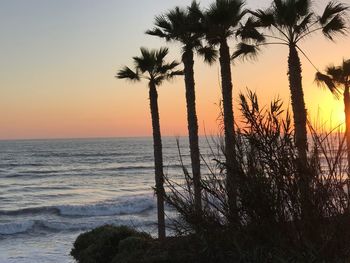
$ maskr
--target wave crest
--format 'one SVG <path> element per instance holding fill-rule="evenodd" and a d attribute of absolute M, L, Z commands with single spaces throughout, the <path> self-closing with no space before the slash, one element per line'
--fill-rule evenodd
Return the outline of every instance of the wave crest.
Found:
<path fill-rule="evenodd" d="M 141 213 L 145 211 L 149 210 L 155 207 L 154 199 L 148 198 L 141 198 L 132 198 L 116 203 L 102 203 L 83 205 L 66 205 L 57 207 L 59 211 L 60 215 L 67 216 L 108 216 L 113 215 L 136 214 Z"/>
<path fill-rule="evenodd" d="M 26 220 L 28 221 L 13 222 L 0 224 L 0 235 L 10 235 L 27 232 L 29 230 L 34 226 L 35 222 L 31 220 Z"/>
<path fill-rule="evenodd" d="M 155 208 L 155 201 L 152 196 L 132 196 L 130 197 L 122 197 L 118 199 L 114 200 L 108 200 L 103 202 L 97 203 L 88 204 L 80 205 L 68 205 L 48 206 L 27 208 L 16 210 L 6 210 L 0 211 L 0 215 L 13 216 L 30 215 L 51 214 L 55 214 L 63 216 L 80 216 L 84 217 L 101 216 L 122 215 L 129 214 L 138 214 L 151 209 Z"/>

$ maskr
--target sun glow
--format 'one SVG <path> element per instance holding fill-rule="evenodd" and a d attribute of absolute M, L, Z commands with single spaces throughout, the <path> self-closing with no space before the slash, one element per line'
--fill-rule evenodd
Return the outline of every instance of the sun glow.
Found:
<path fill-rule="evenodd" d="M 323 98 L 323 96 L 318 100 L 316 105 L 311 108 L 316 110 L 309 112 L 309 117 L 311 122 L 313 126 L 318 126 L 318 128 L 324 129 L 328 131 L 334 130 L 343 130 L 345 127 L 345 120 L 344 105 L 342 99 L 337 99 L 333 97 L 327 92 Z"/>

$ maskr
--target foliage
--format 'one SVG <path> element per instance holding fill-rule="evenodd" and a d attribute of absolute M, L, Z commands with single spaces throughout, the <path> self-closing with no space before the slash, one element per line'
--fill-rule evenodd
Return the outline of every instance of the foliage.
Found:
<path fill-rule="evenodd" d="M 344 162 L 344 135 L 340 133 L 328 133 L 317 131 L 310 125 L 312 133 L 312 150 L 308 158 L 308 168 L 311 175 L 311 198 L 313 209 L 311 220 L 312 229 L 305 229 L 301 212 L 301 195 L 298 183 L 299 174 L 297 152 L 289 112 L 284 112 L 282 102 L 278 99 L 274 100 L 269 107 L 260 108 L 257 96 L 250 91 L 247 96 L 241 94 L 240 99 L 243 127 L 238 129 L 235 142 L 236 153 L 235 161 L 239 168 L 238 195 L 239 223 L 235 225 L 227 224 L 229 215 L 226 186 L 226 169 L 223 156 L 212 148 L 212 158 L 215 162 L 215 166 L 207 162 L 209 175 L 202 180 L 203 194 L 203 217 L 196 216 L 193 206 L 193 194 L 190 187 L 190 179 L 185 169 L 185 182 L 182 184 L 167 178 L 167 184 L 171 192 L 166 199 L 179 213 L 180 219 L 174 221 L 174 228 L 180 236 L 195 232 L 203 246 L 202 255 L 210 262 L 342 262 L 350 256 L 350 227 L 346 220 L 350 220 L 349 205 L 347 166 Z M 217 149 L 223 148 L 217 140 Z"/>
<path fill-rule="evenodd" d="M 94 229 L 88 232 L 79 235 L 74 243 L 71 255 L 80 263 L 109 263 L 121 249 L 122 251 L 126 251 L 125 244 L 132 245 L 129 249 L 141 247 L 140 242 L 150 240 L 150 236 L 144 233 L 138 232 L 126 226 L 119 226 L 117 227 L 109 225 L 105 225 Z"/>
<path fill-rule="evenodd" d="M 333 1 L 328 3 L 323 13 L 319 15 L 315 13 L 310 0 L 273 0 L 271 7 L 265 10 L 248 11 L 243 0 L 216 0 L 203 14 L 195 0 L 188 9 L 176 8 L 161 16 L 156 17 L 155 28 L 146 32 L 170 41 L 182 42 L 183 60 L 185 54 L 195 51 L 203 56 L 211 64 L 218 55 L 212 46 L 220 45 L 220 54 L 230 55 L 226 40 L 232 36 L 242 39 L 230 59 L 247 56 L 255 57 L 262 45 L 287 45 L 290 49 L 289 73 L 292 90 L 297 90 L 292 99 L 292 106 L 298 98 L 300 107 L 293 108 L 295 123 L 303 122 L 305 138 L 305 147 L 300 147 L 300 126 L 294 132 L 290 114 L 284 111 L 282 102 L 277 98 L 267 107 L 260 108 L 256 94 L 240 95 L 240 103 L 243 125 L 226 129 L 235 132 L 233 143 L 226 142 L 226 152 L 221 137 L 212 148 L 212 161 L 204 160 L 209 172 L 201 181 L 203 210 L 201 214 L 196 213 L 193 189 L 193 179 L 184 167 L 184 182 L 180 183 L 167 176 L 166 181 L 169 191 L 165 200 L 180 213 L 173 226 L 178 236 L 174 238 L 169 238 L 162 243 L 136 234 L 113 238 L 104 231 L 102 239 L 98 230 L 92 230 L 98 238 L 87 235 L 77 240 L 71 254 L 81 262 L 222 262 L 345 262 L 350 255 L 350 213 L 350 202 L 348 168 L 344 161 L 344 135 L 340 133 L 329 133 L 317 130 L 310 123 L 311 138 L 310 151 L 306 157 L 306 114 L 301 83 L 301 68 L 298 51 L 307 56 L 299 46 L 300 41 L 318 31 L 332 41 L 335 35 L 347 33 L 346 14 L 349 6 Z M 184 72 L 175 70 L 177 62 L 165 64 L 163 59 L 168 53 L 168 49 L 150 50 L 141 48 L 142 57 L 134 57 L 135 69 L 125 68 L 118 72 L 117 78 L 126 78 L 132 81 L 140 81 L 143 77 L 156 85 Z M 337 68 L 333 67 L 328 70 L 327 75 L 318 73 L 317 79 L 326 85 L 334 94 L 338 93 L 340 74 Z M 232 220 L 232 199 L 227 186 L 233 167 L 235 192 L 234 207 L 238 220 Z M 226 76 L 230 81 L 229 59 L 225 60 L 220 55 L 222 66 L 226 61 Z M 295 117 L 299 110 L 305 111 L 305 121 Z M 242 24 L 242 19 L 248 12 L 252 15 Z M 204 46 L 201 40 L 205 37 L 210 46 Z M 232 91 L 232 85 L 223 85 L 223 90 L 227 87 Z M 233 151 L 227 151 L 229 146 L 233 145 Z M 304 158 L 299 158 L 304 148 Z M 305 207 L 310 209 L 305 217 Z M 96 261 L 90 260 L 97 257 Z"/>
<path fill-rule="evenodd" d="M 167 238 L 163 243 L 156 239 L 152 239 L 149 235 L 142 232 L 138 232 L 125 226 L 117 226 L 106 225 L 80 235 L 75 242 L 71 254 L 75 258 L 78 263 L 190 263 L 197 262 L 195 258 L 196 252 L 199 246 L 197 239 L 193 236 Z"/>

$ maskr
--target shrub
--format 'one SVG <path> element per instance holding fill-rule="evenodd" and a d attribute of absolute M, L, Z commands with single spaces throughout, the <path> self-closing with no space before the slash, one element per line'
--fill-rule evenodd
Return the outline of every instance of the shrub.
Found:
<path fill-rule="evenodd" d="M 79 235 L 74 243 L 71 255 L 75 258 L 77 262 L 82 263 L 110 263 L 119 251 L 120 242 L 128 238 L 134 237 L 134 246 L 135 244 L 135 239 L 147 240 L 152 238 L 147 234 L 138 232 L 126 226 L 118 226 L 106 225 L 97 228 L 85 233 Z M 125 243 L 120 247 L 125 250 L 125 244 L 132 244 L 129 239 L 129 243 Z"/>
<path fill-rule="evenodd" d="M 71 254 L 79 263 L 190 263 L 201 262 L 196 260 L 197 251 L 199 247 L 194 236 L 179 237 L 167 238 L 163 243 L 156 239 L 152 239 L 148 234 L 138 232 L 125 226 L 117 226 L 105 225 L 79 235 L 74 244 Z"/>
<path fill-rule="evenodd" d="M 131 253 L 134 251 L 147 249 L 150 245 L 150 244 L 149 240 L 148 240 L 143 237 L 135 236 L 131 236 L 127 238 L 120 241 L 118 249 L 120 253 Z"/>
<path fill-rule="evenodd" d="M 168 237 L 165 241 L 161 242 L 155 239 L 151 240 L 147 240 L 140 238 L 130 237 L 120 242 L 119 247 L 119 252 L 112 261 L 112 263 L 189 263 L 202 262 L 200 261 L 196 261 L 196 249 L 198 249 L 195 238 L 194 236 L 187 236 L 183 237 Z"/>
<path fill-rule="evenodd" d="M 143 258 L 146 251 L 151 245 L 151 241 L 142 237 L 135 236 L 131 236 L 127 238 L 120 241 L 119 244 L 118 248 L 118 252 L 114 258 L 113 257 L 112 263 L 126 263 L 143 262 Z"/>

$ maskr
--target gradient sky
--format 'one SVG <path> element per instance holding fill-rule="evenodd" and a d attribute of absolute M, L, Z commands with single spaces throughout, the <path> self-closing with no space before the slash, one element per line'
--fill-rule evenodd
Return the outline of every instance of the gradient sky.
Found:
<path fill-rule="evenodd" d="M 132 84 L 114 78 L 116 71 L 123 65 L 131 65 L 131 57 L 139 54 L 139 46 L 157 48 L 166 44 L 161 40 L 142 33 L 152 27 L 153 17 L 175 6 L 189 4 L 191 0 L 127 0 L 0 0 L 0 139 L 58 138 L 131 136 L 151 136 L 151 126 L 148 99 L 147 83 Z M 236 62 L 232 68 L 234 88 L 234 99 L 247 88 L 257 91 L 262 105 L 268 102 L 277 95 L 286 101 L 286 107 L 289 102 L 289 93 L 287 77 L 287 60 L 288 50 L 284 47 L 272 46 L 263 50 L 258 59 L 252 62 Z M 195 65 L 198 113 L 201 133 L 215 133 L 217 129 L 218 103 L 220 99 L 219 82 L 219 65 L 208 67 L 199 61 Z M 178 79 L 159 88 L 159 103 L 162 133 L 170 136 L 185 135 L 187 130 L 183 78 Z M 310 118 L 314 119 L 318 111 L 323 121 L 332 119 L 333 124 L 341 122 L 344 118 L 342 102 L 336 101 L 328 92 L 317 87 L 313 81 L 315 72 L 312 66 L 302 56 L 304 93 Z M 339 64 L 343 58 L 350 58 L 350 37 L 339 38 L 336 44 L 319 36 L 315 36 L 300 44 L 315 64 L 321 69 L 331 63 Z M 267 7 L 271 1 L 263 0 L 247 0 L 248 7 L 259 8 Z M 171 59 L 179 58 L 178 44 L 170 44 Z M 316 5 L 318 11 L 326 5 L 327 0 L 317 0 Z M 211 0 L 200 1 L 202 7 L 206 7 Z M 350 0 L 342 0 L 349 4 Z M 235 43 L 230 41 L 232 48 Z M 236 113 L 238 107 L 235 103 Z"/>

